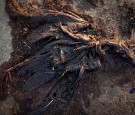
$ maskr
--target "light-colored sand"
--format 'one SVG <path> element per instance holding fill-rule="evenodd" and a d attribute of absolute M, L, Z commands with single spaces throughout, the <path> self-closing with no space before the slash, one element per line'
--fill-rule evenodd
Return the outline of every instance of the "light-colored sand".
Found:
<path fill-rule="evenodd" d="M 11 33 L 11 29 L 9 25 L 8 26 L 9 18 L 9 17 L 5 10 L 5 0 L 0 0 L 0 64 L 1 64 L 6 61 L 10 58 L 10 54 L 12 51 L 11 38 L 12 40 Z"/>

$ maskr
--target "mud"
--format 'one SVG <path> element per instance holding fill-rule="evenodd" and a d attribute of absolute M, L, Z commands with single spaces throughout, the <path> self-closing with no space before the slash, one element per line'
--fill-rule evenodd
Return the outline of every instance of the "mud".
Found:
<path fill-rule="evenodd" d="M 47 114 L 51 115 L 56 114 L 74 114 L 72 115 L 81 114 L 83 115 L 88 114 L 134 114 L 135 112 L 134 106 L 135 98 L 133 91 L 134 85 L 134 65 L 135 67 L 134 39 L 135 19 L 134 21 L 135 11 L 134 2 L 132 1 L 127 2 L 119 1 L 108 2 L 104 0 L 90 1 L 80 1 L 76 3 L 74 1 L 70 2 L 66 1 L 56 1 L 52 0 L 46 1 L 23 1 L 7 0 L 6 9 L 10 16 L 11 21 L 10 25 L 12 28 L 13 44 L 13 53 L 11 54 L 11 58 L 4 68 L 2 64 L 1 85 L 1 98 L 6 99 L 1 103 L 6 103 L 6 105 L 10 105 L 9 101 L 9 97 L 12 97 L 11 101 L 12 109 L 11 114 L 28 114 L 32 115 L 41 114 Z M 110 14 L 111 21 L 107 18 L 102 18 Z M 112 7 L 111 3 L 117 8 L 114 11 Z M 6 113 L 1 108 L 2 114 L 9 114 L 8 112 Z M 109 27 L 110 23 L 114 24 L 112 29 Z M 3 106 L 1 107 L 9 108 L 9 106 Z M 107 9 L 106 13 L 103 12 Z M 91 13 L 95 12 L 94 15 Z M 118 16 L 116 13 L 117 10 Z"/>

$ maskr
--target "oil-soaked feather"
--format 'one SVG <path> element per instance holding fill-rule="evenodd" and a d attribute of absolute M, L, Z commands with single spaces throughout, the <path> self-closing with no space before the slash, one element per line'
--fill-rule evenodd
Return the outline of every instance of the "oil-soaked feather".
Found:
<path fill-rule="evenodd" d="M 28 81 L 27 79 L 24 85 L 23 84 L 23 89 L 29 91 L 33 90 L 33 89 L 37 88 L 46 82 L 50 82 L 48 81 L 53 80 L 51 79 L 55 77 L 55 72 L 54 71 L 50 71 L 42 72 L 38 71 L 40 72 L 36 73 L 32 76 L 28 78 Z"/>
<path fill-rule="evenodd" d="M 64 62 L 66 63 L 61 64 L 58 66 L 57 67 L 58 71 L 64 70 L 65 69 L 66 71 L 66 67 L 71 64 L 71 65 L 81 60 L 81 58 L 85 56 L 87 52 L 88 51 L 84 51 L 82 52 L 78 55 L 75 55 L 73 59 L 69 59 L 69 61 Z"/>
<path fill-rule="evenodd" d="M 80 44 L 80 42 L 76 43 L 78 42 L 74 42 L 66 40 L 58 40 L 54 41 L 44 46 L 41 50 L 41 52 L 40 50 L 38 54 L 42 55 L 43 54 L 49 51 L 50 51 L 51 48 L 55 45 L 61 45 L 59 44 L 67 45 L 71 45 Z"/>

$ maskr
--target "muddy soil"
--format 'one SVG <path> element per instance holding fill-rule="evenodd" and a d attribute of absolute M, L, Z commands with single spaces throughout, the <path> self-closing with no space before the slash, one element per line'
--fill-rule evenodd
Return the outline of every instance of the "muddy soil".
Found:
<path fill-rule="evenodd" d="M 134 89 L 135 85 L 135 74 L 134 59 L 134 55 L 135 23 L 135 4 L 134 0 L 126 0 L 128 1 L 120 0 L 78 0 L 71 1 L 65 0 L 7 0 L 6 5 L 7 5 L 6 10 L 10 16 L 10 25 L 12 29 L 12 43 L 13 51 L 9 61 L 1 65 L 1 83 L 2 88 L 0 93 L 1 101 L 1 106 L 0 111 L 2 115 L 22 115 L 26 114 L 35 115 L 74 115 L 85 115 L 114 114 L 135 115 L 135 93 Z M 88 28 L 88 34 L 92 35 L 91 42 L 95 43 L 95 41 L 102 39 L 103 41 L 107 39 L 107 42 L 114 40 L 111 45 L 106 44 L 102 47 L 105 49 L 105 57 L 109 56 L 109 62 L 101 63 L 102 67 L 98 62 L 94 68 L 95 69 L 87 69 L 81 73 L 82 68 L 67 67 L 71 71 L 61 76 L 64 76 L 62 80 L 56 84 L 54 79 L 48 83 L 41 83 L 41 81 L 46 80 L 42 76 L 47 75 L 39 69 L 47 68 L 49 60 L 48 55 L 43 58 L 36 56 L 40 50 L 42 55 L 48 47 L 42 50 L 38 49 L 33 51 L 33 49 L 37 49 L 39 45 L 44 45 L 44 39 L 42 40 L 42 35 L 47 38 L 47 44 L 53 42 L 52 38 L 63 38 L 63 39 L 71 37 L 75 38 L 76 31 L 82 35 L 87 35 L 87 31 L 86 28 Z M 61 48 L 57 44 L 55 47 L 51 47 L 48 52 L 53 52 L 53 56 L 57 58 L 53 63 L 56 64 L 66 59 L 58 55 L 62 53 L 57 53 L 57 48 Z M 82 76 L 80 81 L 75 86 L 72 90 L 67 90 L 73 86 L 78 76 L 78 72 Z M 31 79 L 27 76 L 32 76 L 34 73 L 30 71 L 38 72 L 41 74 L 38 79 L 34 78 Z M 45 20 L 41 17 L 44 12 L 48 12 L 53 14 Z M 64 46 L 62 47 L 69 56 L 73 46 L 67 48 Z M 57 20 L 55 18 L 49 19 L 56 12 L 61 13 Z M 105 48 L 109 48 L 112 47 L 118 46 L 118 52 L 115 48 L 111 51 Z M 54 83 L 55 86 L 48 95 L 48 90 Z M 68 33 L 68 37 L 62 34 L 61 29 Z M 72 25 L 73 21 L 79 25 L 77 27 Z M 90 24 L 89 26 L 83 23 L 84 20 Z M 123 40 L 125 44 L 115 42 Z M 63 27 L 70 27 L 70 32 Z M 59 27 L 59 22 L 61 22 L 64 26 Z M 72 39 L 65 39 L 71 41 L 69 44 L 73 43 Z M 89 62 L 84 57 L 83 62 Z M 62 19 L 61 16 L 71 17 Z M 84 29 L 77 30 L 82 27 L 82 22 Z M 12 71 L 7 71 L 9 67 Z M 105 58 L 100 57 L 102 61 Z M 41 40 L 39 43 L 35 41 Z M 80 26 L 80 19 L 81 21 L 81 27 Z M 134 52 L 132 54 L 130 50 Z M 76 64 L 80 62 L 78 60 Z M 63 67 L 65 70 L 65 66 L 61 66 Z M 5 77 L 5 71 L 7 72 Z M 84 42 L 85 40 L 79 41 Z M 50 71 L 52 72 L 51 76 L 54 71 Z"/>

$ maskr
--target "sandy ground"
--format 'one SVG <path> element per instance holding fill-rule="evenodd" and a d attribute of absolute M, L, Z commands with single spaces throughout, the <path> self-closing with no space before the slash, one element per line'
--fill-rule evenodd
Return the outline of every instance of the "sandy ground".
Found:
<path fill-rule="evenodd" d="M 124 39 L 135 38 L 135 30 L 132 30 L 131 34 L 128 33 L 129 27 L 129 20 L 127 20 L 127 17 L 129 18 L 129 16 L 127 16 L 129 14 L 128 8 L 124 7 L 125 3 L 130 7 L 135 4 L 135 0 L 126 0 L 126 3 L 125 0 L 93 0 L 93 3 L 91 2 L 92 0 L 75 0 L 73 4 L 74 8 L 78 10 L 80 12 L 89 15 L 93 18 L 95 24 L 99 27 L 107 30 L 114 33 L 116 38 Z M 94 2 L 96 4 L 93 4 Z M 133 7 L 135 7 L 134 5 Z"/>
<path fill-rule="evenodd" d="M 11 41 L 12 40 L 11 33 L 11 29 L 9 25 L 8 26 L 9 19 L 8 15 L 5 10 L 5 0 L 0 0 L 0 64 L 1 64 L 6 61 L 10 58 L 10 53 L 12 52 L 12 48 Z"/>

